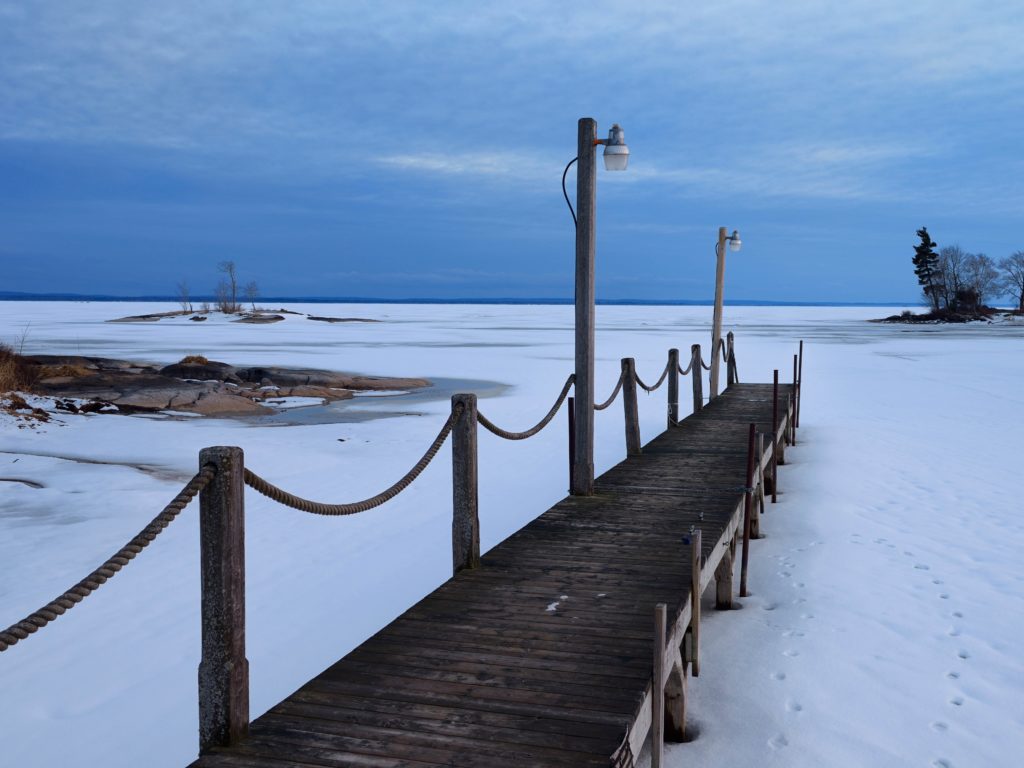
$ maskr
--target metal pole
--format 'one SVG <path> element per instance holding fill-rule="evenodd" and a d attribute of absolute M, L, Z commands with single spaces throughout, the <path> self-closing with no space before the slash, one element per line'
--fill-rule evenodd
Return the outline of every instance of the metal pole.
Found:
<path fill-rule="evenodd" d="M 597 135 L 596 121 L 591 118 L 581 118 L 578 123 L 576 266 L 575 279 L 575 418 L 576 451 L 571 490 L 574 495 L 592 495 L 594 490 L 594 408 L 595 273 L 596 155 L 594 148 Z"/>
<path fill-rule="evenodd" d="M 721 339 L 721 331 L 723 304 L 725 258 L 727 231 L 725 227 L 720 227 L 718 235 L 716 277 L 713 323 L 709 398 L 713 399 L 718 396 L 719 372 L 719 347 Z"/>

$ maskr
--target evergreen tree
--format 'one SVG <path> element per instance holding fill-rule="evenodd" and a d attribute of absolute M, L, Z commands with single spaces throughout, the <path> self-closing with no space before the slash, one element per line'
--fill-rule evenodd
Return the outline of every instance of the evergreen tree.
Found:
<path fill-rule="evenodd" d="M 930 237 L 925 226 L 915 232 L 922 242 L 914 247 L 915 254 L 912 260 L 915 268 L 915 273 L 924 292 L 931 302 L 934 310 L 939 310 L 939 280 L 940 276 L 938 255 L 934 249 L 937 245 Z"/>

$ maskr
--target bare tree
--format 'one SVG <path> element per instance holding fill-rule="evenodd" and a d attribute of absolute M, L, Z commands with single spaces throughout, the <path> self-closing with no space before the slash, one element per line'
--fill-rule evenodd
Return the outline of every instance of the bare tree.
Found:
<path fill-rule="evenodd" d="M 938 253 L 940 277 L 939 283 L 946 308 L 955 311 L 958 307 L 957 295 L 962 292 L 965 287 L 964 278 L 964 261 L 968 255 L 958 244 L 941 248 Z"/>
<path fill-rule="evenodd" d="M 252 311 L 256 312 L 255 301 L 259 292 L 256 281 L 249 281 L 244 287 L 244 291 L 246 298 L 246 300 L 250 302 L 252 307 Z"/>
<path fill-rule="evenodd" d="M 235 312 L 239 311 L 238 298 L 238 283 L 235 263 L 230 260 L 218 263 L 218 270 L 225 275 L 225 279 L 220 282 L 217 288 L 217 299 L 222 311 L 227 312 Z"/>
<path fill-rule="evenodd" d="M 235 311 L 231 300 L 230 291 L 230 287 L 226 281 L 220 280 L 215 289 L 215 301 L 218 309 L 223 313 L 231 313 Z"/>
<path fill-rule="evenodd" d="M 986 299 L 990 299 L 998 292 L 1000 275 L 993 260 L 984 253 L 978 254 L 968 254 L 964 261 L 963 275 L 966 286 L 973 291 L 976 297 L 976 306 L 980 307 L 985 306 Z"/>
<path fill-rule="evenodd" d="M 1019 312 L 1024 314 L 1024 250 L 1016 252 L 1001 260 L 998 265 L 1002 275 L 1002 289 L 1017 298 Z"/>
<path fill-rule="evenodd" d="M 186 280 L 182 280 L 177 283 L 177 299 L 182 309 L 182 312 L 192 312 L 193 310 L 192 304 L 190 300 L 190 292 L 188 283 Z"/>

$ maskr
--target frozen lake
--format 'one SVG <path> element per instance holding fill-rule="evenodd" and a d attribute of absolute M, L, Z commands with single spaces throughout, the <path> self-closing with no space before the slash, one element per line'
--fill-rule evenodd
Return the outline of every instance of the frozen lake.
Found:
<path fill-rule="evenodd" d="M 946 327 L 876 325 L 864 320 L 896 313 L 896 308 L 726 307 L 725 327 L 735 332 L 740 379 L 769 382 L 775 366 L 788 382 L 798 339 L 805 339 L 802 430 L 780 479 L 783 493 L 764 521 L 768 537 L 752 546 L 751 595 L 743 610 L 709 615 L 701 677 L 690 683 L 698 740 L 669 749 L 670 759 L 682 764 L 810 766 L 1011 766 L 1024 748 L 1024 666 L 1019 639 L 1024 633 L 1024 531 L 1016 493 L 1024 419 L 1024 322 Z M 521 430 L 543 416 L 573 366 L 571 306 L 286 305 L 299 313 L 373 318 L 384 322 L 324 324 L 291 315 L 273 326 L 208 322 L 107 323 L 113 318 L 174 308 L 155 304 L 0 302 L 0 339 L 37 353 L 95 355 L 167 364 L 193 353 L 237 365 L 285 365 L 437 380 L 434 392 L 340 402 L 336 417 L 277 421 L 71 416 L 37 430 L 0 430 L 0 475 L 31 483 L 0 482 L 0 559 L 9 573 L 0 586 L 0 626 L 18 620 L 77 581 L 138 531 L 195 471 L 200 447 L 239 444 L 251 469 L 294 493 L 334 503 L 361 499 L 392 483 L 416 461 L 447 416 L 449 393 L 465 385 L 481 396 L 480 409 L 502 427 Z M 70 613 L 0 656 L 4 762 L 38 765 L 182 766 L 195 756 L 199 589 L 197 506 L 193 506 L 125 571 Z M 322 519 L 286 509 L 250 492 L 247 496 L 247 635 L 253 717 L 355 646 L 449 576 L 450 564 L 450 464 L 446 448 L 410 489 L 383 507 L 348 519 Z M 491 547 L 566 494 L 565 420 L 562 416 L 536 438 L 514 444 L 480 433 L 480 505 L 483 548 Z M 619 358 L 632 355 L 644 380 L 657 378 L 669 347 L 709 346 L 711 308 L 600 306 L 597 311 L 597 397 L 604 400 L 619 375 Z M 597 472 L 603 472 L 625 454 L 619 403 L 597 415 Z M 665 427 L 664 389 L 639 399 L 644 441 Z M 689 384 L 683 380 L 680 400 L 687 413 Z"/>

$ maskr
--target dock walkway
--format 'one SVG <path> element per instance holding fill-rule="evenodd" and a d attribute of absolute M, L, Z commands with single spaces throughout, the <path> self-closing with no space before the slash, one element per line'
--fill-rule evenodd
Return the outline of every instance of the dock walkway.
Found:
<path fill-rule="evenodd" d="M 699 657 L 699 600 L 695 618 L 692 584 L 697 576 L 701 593 L 715 581 L 719 604 L 731 603 L 737 540 L 743 536 L 745 504 L 767 473 L 756 471 L 753 486 L 747 484 L 749 426 L 770 434 L 773 420 L 772 384 L 732 384 L 724 393 L 597 479 L 595 495 L 567 497 L 483 556 L 480 569 L 463 570 L 364 643 L 250 724 L 247 737 L 233 747 L 212 749 L 192 764 L 193 768 L 279 768 L 283 766 L 478 766 L 632 766 L 663 704 L 651 691 L 665 687 L 668 735 L 680 735 L 688 676 Z M 793 385 L 780 385 L 776 436 L 781 450 L 792 424 Z M 667 605 L 664 645 L 656 651 L 655 605 Z M 698 570 L 693 570 L 693 542 L 702 542 Z M 770 449 L 758 458 L 758 470 L 771 466 Z M 663 653 L 663 678 L 656 670 Z"/>

